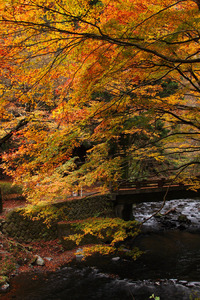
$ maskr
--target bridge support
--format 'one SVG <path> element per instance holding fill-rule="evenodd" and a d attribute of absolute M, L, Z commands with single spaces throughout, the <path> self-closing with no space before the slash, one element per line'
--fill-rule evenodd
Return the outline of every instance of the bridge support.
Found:
<path fill-rule="evenodd" d="M 120 218 L 126 221 L 133 220 L 134 220 L 132 208 L 132 204 L 116 204 L 115 207 L 115 213 L 116 217 Z"/>

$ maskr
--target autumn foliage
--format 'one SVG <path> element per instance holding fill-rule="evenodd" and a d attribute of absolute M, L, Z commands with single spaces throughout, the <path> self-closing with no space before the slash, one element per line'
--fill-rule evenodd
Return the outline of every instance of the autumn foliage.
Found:
<path fill-rule="evenodd" d="M 167 176 L 173 178 L 179 175 L 179 180 L 186 180 L 198 187 L 196 177 L 199 173 L 199 154 L 200 146 L 199 135 L 200 121 L 199 116 L 200 68 L 199 1 L 152 0 L 148 1 L 128 0 L 82 0 L 76 1 L 51 0 L 0 0 L 1 39 L 0 50 L 0 99 L 1 141 L 5 172 L 13 176 L 16 183 L 22 183 L 26 194 L 33 200 L 48 200 L 68 194 L 73 190 L 84 188 L 97 184 L 106 188 L 111 184 L 115 189 L 120 182 L 142 178 Z M 11 145 L 5 146 L 8 142 L 12 141 Z"/>

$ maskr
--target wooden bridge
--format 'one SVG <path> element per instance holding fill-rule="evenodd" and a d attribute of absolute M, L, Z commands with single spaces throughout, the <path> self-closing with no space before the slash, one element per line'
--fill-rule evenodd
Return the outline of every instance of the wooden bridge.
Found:
<path fill-rule="evenodd" d="M 148 180 L 129 182 L 124 183 L 120 184 L 119 189 L 115 191 L 112 191 L 112 198 L 114 202 L 115 210 L 117 216 L 126 220 L 130 220 L 132 215 L 132 205 L 136 203 L 154 201 L 163 201 L 164 197 L 166 197 L 166 200 L 186 198 L 192 197 L 196 197 L 200 195 L 200 191 L 195 192 L 195 191 L 189 189 L 189 184 L 185 184 L 173 182 L 169 180 L 162 178 L 163 179 L 152 180 Z"/>

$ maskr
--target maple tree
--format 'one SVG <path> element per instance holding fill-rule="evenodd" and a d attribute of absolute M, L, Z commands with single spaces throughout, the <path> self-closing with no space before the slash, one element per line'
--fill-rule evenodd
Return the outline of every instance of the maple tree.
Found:
<path fill-rule="evenodd" d="M 22 183 L 29 198 L 48 200 L 70 192 L 72 188 L 76 189 L 98 183 L 107 188 L 111 182 L 114 188 L 120 181 L 151 176 L 175 176 L 179 174 L 197 188 L 199 183 L 195 179 L 198 174 L 200 145 L 199 140 L 199 102 L 200 82 L 199 65 L 200 61 L 199 32 L 199 1 L 182 0 L 178 1 L 168 0 L 161 1 L 115 0 L 83 0 L 79 1 L 45 0 L 0 0 L 1 28 L 0 62 L 1 66 L 1 105 L 0 109 L 1 123 L 1 135 L 0 144 L 2 145 L 12 137 L 14 144 L 11 150 L 4 154 L 4 167 L 7 173 L 14 177 L 15 182 Z M 81 156 L 77 150 L 84 146 L 84 152 Z"/>

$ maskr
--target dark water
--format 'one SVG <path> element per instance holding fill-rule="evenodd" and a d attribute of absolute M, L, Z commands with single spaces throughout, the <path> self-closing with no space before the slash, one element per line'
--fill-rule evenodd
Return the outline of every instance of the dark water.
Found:
<path fill-rule="evenodd" d="M 180 280 L 193 281 L 200 281 L 200 233 L 194 233 L 184 232 L 176 230 L 177 231 L 171 231 L 159 233 L 147 234 L 140 237 L 134 242 L 140 249 L 144 251 L 143 255 L 135 261 L 132 261 L 124 259 L 114 263 L 110 258 L 89 258 L 87 261 L 87 265 L 93 265 L 107 273 L 117 274 L 121 278 L 126 278 L 134 280 L 149 280 L 147 279 L 155 280 L 164 278 L 169 279 L 175 278 Z"/>
<path fill-rule="evenodd" d="M 17 299 L 18 300 L 46 300 L 50 299 L 59 300 L 117 300 L 148 300 L 151 295 L 159 296 L 161 300 L 195 300 L 200 299 L 200 231 L 191 232 L 176 230 L 165 231 L 143 234 L 136 239 L 135 243 L 144 253 L 136 262 L 122 258 L 113 262 L 112 257 L 93 257 L 88 259 L 84 262 L 75 262 L 59 271 L 45 275 L 41 274 L 22 274 L 12 279 L 10 291 L 5 294 L 0 295 L 1 300 Z"/>
<path fill-rule="evenodd" d="M 33 300 L 46 300 L 50 299 L 63 300 L 67 299 L 70 300 L 89 299 L 94 300 L 98 299 L 105 300 L 103 299 L 116 300 L 130 300 L 134 299 L 141 300 L 149 299 L 150 295 L 154 294 L 162 299 L 179 299 L 183 300 L 190 299 L 195 299 L 199 296 L 198 287 L 190 288 L 178 282 L 168 281 L 157 282 L 149 281 L 136 281 L 125 279 L 115 279 L 111 277 L 111 275 L 102 274 L 95 270 L 87 268 L 80 270 L 66 268 L 61 271 L 53 274 L 46 278 L 38 276 L 37 281 L 36 278 L 32 280 L 24 274 L 16 279 L 13 287 L 13 291 L 2 297 L 2 299 Z"/>
<path fill-rule="evenodd" d="M 123 259 L 114 262 L 111 257 L 102 258 L 100 257 L 93 257 L 84 262 L 79 263 L 75 262 L 71 265 L 59 271 L 47 275 L 37 274 L 22 274 L 12 279 L 11 284 L 11 289 L 7 294 L 2 294 L 0 299 L 34 300 L 54 299 L 59 300 L 84 300 L 88 299 L 103 300 L 134 300 L 147 300 L 153 293 L 161 299 L 176 299 L 181 300 L 200 299 L 200 234 L 177 231 L 169 231 L 160 233 L 147 234 L 138 238 L 136 242 L 141 249 L 146 250 L 145 254 L 135 262 Z"/>

